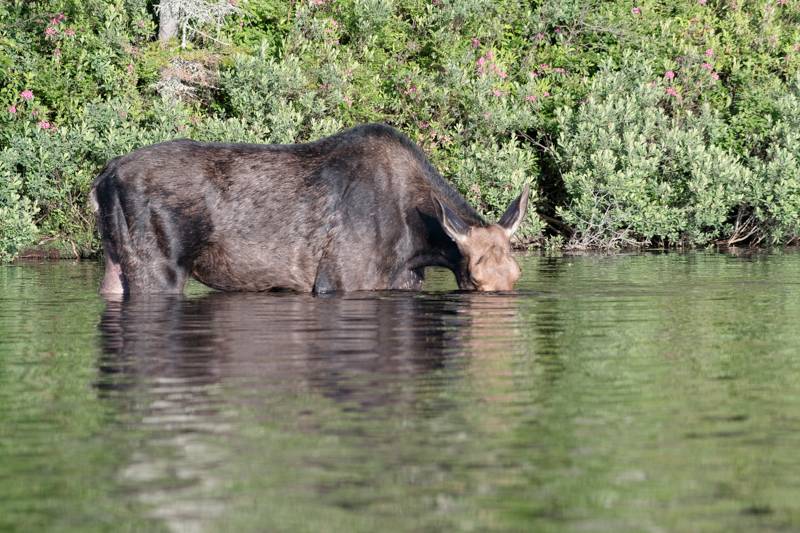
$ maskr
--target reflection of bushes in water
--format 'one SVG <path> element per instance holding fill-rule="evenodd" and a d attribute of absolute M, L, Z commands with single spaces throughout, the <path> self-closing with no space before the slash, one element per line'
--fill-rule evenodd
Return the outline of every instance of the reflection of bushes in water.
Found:
<path fill-rule="evenodd" d="M 692 1 L 671 7 L 668 16 L 644 6 L 634 14 L 629 3 L 543 2 L 534 7 L 521 2 L 474 0 L 430 4 L 406 1 L 283 2 L 250 0 L 220 28 L 199 28 L 193 48 L 159 48 L 151 3 L 139 0 L 119 3 L 51 1 L 0 5 L 0 23 L 7 29 L 0 53 L 0 71 L 8 81 L 0 96 L 0 259 L 8 259 L 39 239 L 69 240 L 76 253 L 90 254 L 99 250 L 86 197 L 91 180 L 106 160 L 142 145 L 175 137 L 230 141 L 290 142 L 311 140 L 363 121 L 389 121 L 422 145 L 437 166 L 489 218 L 495 218 L 524 183 L 537 177 L 540 197 L 534 199 L 553 232 L 563 233 L 571 247 L 605 247 L 644 242 L 703 244 L 715 241 L 781 243 L 798 236 L 798 88 L 791 78 L 800 66 L 800 51 L 794 43 L 797 9 L 761 0 L 736 9 L 719 10 Z M 541 242 L 543 223 L 532 213 L 520 234 L 526 242 Z M 167 94 L 168 81 L 179 78 L 185 90 Z M 66 18 L 52 21 L 63 8 Z M 622 50 L 639 52 L 626 58 Z"/>

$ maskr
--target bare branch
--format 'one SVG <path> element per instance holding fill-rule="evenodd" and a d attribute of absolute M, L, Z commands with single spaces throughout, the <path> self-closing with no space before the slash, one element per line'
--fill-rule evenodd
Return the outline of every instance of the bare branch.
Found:
<path fill-rule="evenodd" d="M 198 30 L 202 26 L 212 24 L 219 28 L 222 24 L 225 17 L 240 10 L 228 0 L 161 0 L 156 9 L 159 16 L 159 41 L 164 42 L 177 36 L 179 27 L 181 32 L 181 46 L 185 48 L 188 38 L 195 34 L 207 35 Z"/>

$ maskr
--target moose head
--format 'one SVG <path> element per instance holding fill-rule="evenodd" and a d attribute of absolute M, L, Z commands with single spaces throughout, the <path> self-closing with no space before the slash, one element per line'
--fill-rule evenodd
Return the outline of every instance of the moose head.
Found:
<path fill-rule="evenodd" d="M 471 225 L 467 223 L 454 211 L 434 196 L 434 204 L 437 216 L 445 232 L 455 243 L 463 258 L 460 270 L 457 277 L 460 288 L 481 291 L 500 291 L 511 290 L 521 274 L 521 270 L 512 255 L 510 238 L 520 226 L 525 216 L 529 195 L 529 186 L 526 184 L 522 192 L 509 206 L 497 223 L 485 226 Z"/>

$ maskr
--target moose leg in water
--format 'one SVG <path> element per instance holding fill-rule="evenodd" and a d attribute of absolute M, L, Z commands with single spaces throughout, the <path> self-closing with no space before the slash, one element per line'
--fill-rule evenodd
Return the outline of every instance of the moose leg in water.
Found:
<path fill-rule="evenodd" d="M 521 273 L 511 254 L 510 237 L 524 219 L 528 196 L 527 185 L 496 225 L 487 223 L 435 170 L 418 147 L 406 137 L 388 126 L 374 124 L 357 127 L 310 144 L 274 145 L 202 143 L 182 139 L 146 147 L 111 161 L 93 183 L 92 194 L 107 265 L 101 292 L 112 293 L 181 292 L 188 275 L 211 287 L 231 291 L 287 290 L 317 292 L 421 288 L 426 266 L 444 266 L 453 272 L 461 289 L 490 291 L 511 289 Z"/>

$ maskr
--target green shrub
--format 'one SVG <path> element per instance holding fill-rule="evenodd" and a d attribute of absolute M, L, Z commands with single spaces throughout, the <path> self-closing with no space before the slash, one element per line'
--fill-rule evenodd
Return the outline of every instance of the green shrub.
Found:
<path fill-rule="evenodd" d="M 6 261 L 12 259 L 25 247 L 33 244 L 38 234 L 35 218 L 38 212 L 37 206 L 28 198 L 21 194 L 22 184 L 15 170 L 15 159 L 11 150 L 5 149 L 0 152 L 0 261 Z"/>
<path fill-rule="evenodd" d="M 586 101 L 575 109 L 563 108 L 559 115 L 558 153 L 569 203 L 559 209 L 559 214 L 574 230 L 569 246 L 577 248 L 637 245 L 659 241 L 704 245 L 729 233 L 729 215 L 742 201 L 752 181 L 752 173 L 733 155 L 716 144 L 724 134 L 725 125 L 707 104 L 694 111 L 681 106 L 680 95 L 671 93 L 641 56 L 626 56 L 620 68 L 610 63 L 595 78 Z"/>
<path fill-rule="evenodd" d="M 797 241 L 800 236 L 800 74 L 797 74 L 789 92 L 776 97 L 774 103 L 776 114 L 767 118 L 769 126 L 758 144 L 765 147 L 766 153 L 752 155 L 748 161 L 756 177 L 753 186 L 739 213 L 736 230 L 731 239 L 744 239 L 754 235 L 759 243 L 778 244 Z"/>

